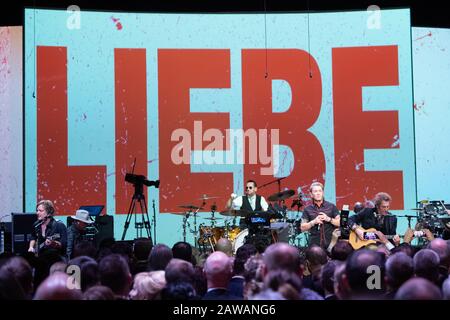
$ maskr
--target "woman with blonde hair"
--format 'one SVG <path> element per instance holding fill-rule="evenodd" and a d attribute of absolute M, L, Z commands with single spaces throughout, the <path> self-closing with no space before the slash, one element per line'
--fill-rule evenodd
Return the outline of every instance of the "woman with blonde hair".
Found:
<path fill-rule="evenodd" d="M 165 271 L 152 271 L 150 272 L 143 272 L 139 273 L 135 276 L 132 290 L 130 292 L 130 299 L 135 300 L 159 300 L 161 291 L 166 285 L 165 275 Z"/>

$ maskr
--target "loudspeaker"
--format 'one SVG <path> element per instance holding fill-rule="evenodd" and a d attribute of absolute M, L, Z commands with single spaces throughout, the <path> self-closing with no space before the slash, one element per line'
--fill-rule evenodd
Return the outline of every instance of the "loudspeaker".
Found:
<path fill-rule="evenodd" d="M 114 225 L 113 216 L 105 215 L 103 216 L 97 216 L 95 219 L 95 224 L 98 230 L 98 232 L 96 236 L 96 240 L 97 246 L 101 245 L 102 240 L 107 239 L 113 239 L 114 237 Z"/>
<path fill-rule="evenodd" d="M 36 213 L 11 213 L 11 219 L 12 245 L 12 252 L 18 254 L 23 254 L 28 251 L 29 243 L 31 236 L 34 231 L 33 226 L 37 219 Z"/>
<path fill-rule="evenodd" d="M 11 233 L 12 223 L 10 222 L 1 222 L 0 225 L 0 254 L 4 252 L 12 252 Z"/>
<path fill-rule="evenodd" d="M 340 213 L 340 226 L 341 234 L 340 239 L 348 239 L 350 234 L 349 225 L 349 216 L 350 214 L 348 205 L 344 205 Z"/>

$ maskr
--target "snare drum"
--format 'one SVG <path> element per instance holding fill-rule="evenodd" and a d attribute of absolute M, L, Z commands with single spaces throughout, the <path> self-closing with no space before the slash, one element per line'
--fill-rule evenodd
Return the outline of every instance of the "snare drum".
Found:
<path fill-rule="evenodd" d="M 238 249 L 238 248 L 245 244 L 246 236 L 247 236 L 249 232 L 248 229 L 243 229 L 245 230 L 240 231 L 235 238 L 233 244 L 233 252 L 235 255 Z"/>

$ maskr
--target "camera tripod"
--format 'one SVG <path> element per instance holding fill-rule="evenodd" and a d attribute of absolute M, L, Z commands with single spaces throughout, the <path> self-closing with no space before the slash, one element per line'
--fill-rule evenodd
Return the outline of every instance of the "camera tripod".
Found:
<path fill-rule="evenodd" d="M 151 230 L 146 201 L 143 192 L 143 185 L 139 183 L 134 184 L 135 190 L 128 212 L 124 226 L 124 229 L 121 241 L 125 240 L 126 233 L 130 223 L 133 215 L 134 215 L 135 226 L 136 232 L 136 238 L 142 237 L 142 229 L 146 228 L 147 237 L 151 239 Z M 138 222 L 137 215 L 136 211 L 137 203 L 139 203 L 141 210 L 141 222 Z"/>

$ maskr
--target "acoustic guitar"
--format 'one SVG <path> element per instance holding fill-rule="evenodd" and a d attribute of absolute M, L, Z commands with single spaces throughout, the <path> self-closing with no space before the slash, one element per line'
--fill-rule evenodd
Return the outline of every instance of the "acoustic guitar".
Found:
<path fill-rule="evenodd" d="M 379 241 L 378 237 L 375 233 L 377 230 L 374 228 L 367 229 L 359 228 L 363 230 L 364 234 L 364 240 L 361 240 L 356 233 L 352 229 L 350 232 L 348 243 L 356 250 L 371 244 L 377 244 Z M 393 239 L 395 235 L 385 235 L 388 240 L 389 240 Z"/>

